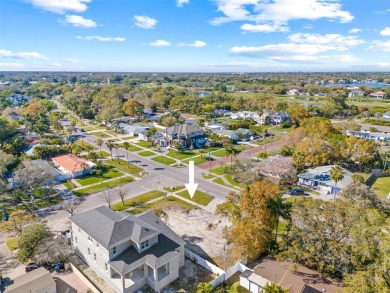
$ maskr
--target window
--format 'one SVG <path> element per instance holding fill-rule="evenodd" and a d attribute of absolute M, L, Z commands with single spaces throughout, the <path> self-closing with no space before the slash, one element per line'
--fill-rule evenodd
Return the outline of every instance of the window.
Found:
<path fill-rule="evenodd" d="M 99 245 L 96 241 L 96 246 L 99 250 Z"/>
<path fill-rule="evenodd" d="M 77 241 L 77 237 L 75 237 L 75 243 L 77 243 L 78 239 Z"/>
<path fill-rule="evenodd" d="M 90 248 L 88 248 L 88 254 L 90 257 Z"/>
<path fill-rule="evenodd" d="M 114 246 L 113 249 L 113 255 L 115 255 L 117 253 L 116 246 Z"/>
<path fill-rule="evenodd" d="M 149 240 L 145 240 L 147 241 L 142 242 L 140 246 L 140 250 L 142 251 L 148 248 L 149 246 Z"/>
<path fill-rule="evenodd" d="M 96 253 L 94 253 L 94 260 L 96 261 L 97 260 Z"/>
<path fill-rule="evenodd" d="M 79 227 L 78 230 L 79 234 L 81 231 L 81 229 Z"/>
<path fill-rule="evenodd" d="M 105 265 L 105 271 L 108 271 L 108 266 L 106 262 Z"/>
<path fill-rule="evenodd" d="M 88 239 L 91 243 L 92 242 L 92 238 L 89 236 L 88 235 Z"/>

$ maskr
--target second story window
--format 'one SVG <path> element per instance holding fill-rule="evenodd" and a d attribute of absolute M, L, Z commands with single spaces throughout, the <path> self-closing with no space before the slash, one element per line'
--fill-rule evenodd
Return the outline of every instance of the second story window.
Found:
<path fill-rule="evenodd" d="M 94 259 L 96 262 L 97 258 L 96 253 L 94 253 Z"/>
<path fill-rule="evenodd" d="M 105 265 L 105 271 L 108 271 L 108 266 L 106 262 Z"/>
<path fill-rule="evenodd" d="M 113 254 L 114 256 L 117 252 L 116 246 L 114 246 L 113 249 Z"/>
<path fill-rule="evenodd" d="M 89 236 L 88 235 L 88 239 L 91 243 L 92 242 L 92 238 Z"/>
<path fill-rule="evenodd" d="M 96 241 L 96 246 L 99 250 L 99 245 Z"/>
<path fill-rule="evenodd" d="M 142 251 L 148 248 L 149 246 L 149 240 L 145 240 L 147 241 L 141 242 L 140 249 Z"/>
<path fill-rule="evenodd" d="M 77 241 L 77 237 L 75 237 L 75 243 L 77 243 L 78 239 Z"/>
<path fill-rule="evenodd" d="M 90 248 L 88 248 L 88 254 L 90 257 Z"/>

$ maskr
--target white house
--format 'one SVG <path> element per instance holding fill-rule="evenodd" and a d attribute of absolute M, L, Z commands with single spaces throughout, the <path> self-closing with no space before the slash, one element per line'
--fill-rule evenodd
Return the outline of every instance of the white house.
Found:
<path fill-rule="evenodd" d="M 67 154 L 69 155 L 65 155 L 52 158 L 52 161 L 59 171 L 64 175 L 65 175 L 66 179 L 82 177 L 83 176 L 90 174 L 92 169 L 95 164 L 85 159 L 72 154 Z"/>
<path fill-rule="evenodd" d="M 184 265 L 184 248 L 185 242 L 157 217 L 151 211 L 136 216 L 123 212 L 116 212 L 103 205 L 92 210 L 69 217 L 72 224 L 72 245 L 78 255 L 117 292 L 124 293 L 130 293 L 135 292 L 145 285 L 149 285 L 154 291 L 159 291 L 180 276 L 178 269 Z"/>
<path fill-rule="evenodd" d="M 353 173 L 347 170 L 342 168 L 345 172 L 344 177 L 342 180 L 336 183 L 335 181 L 330 178 L 330 170 L 335 165 L 329 165 L 327 166 L 322 166 L 311 169 L 306 170 L 305 172 L 298 175 L 299 180 L 299 184 L 311 187 L 319 188 L 320 189 L 326 191 L 330 193 L 337 193 L 353 182 L 352 177 Z"/>

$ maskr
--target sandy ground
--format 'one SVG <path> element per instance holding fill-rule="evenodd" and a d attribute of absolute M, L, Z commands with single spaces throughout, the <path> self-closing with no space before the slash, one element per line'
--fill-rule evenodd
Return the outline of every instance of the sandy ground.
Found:
<path fill-rule="evenodd" d="M 167 223 L 170 228 L 186 241 L 190 250 L 206 258 L 214 258 L 222 255 L 224 250 L 224 245 L 226 241 L 223 237 L 223 227 L 232 225 L 225 217 L 208 212 L 201 209 L 194 209 L 187 212 L 177 208 L 170 208 L 166 210 L 168 215 L 168 219 Z"/>

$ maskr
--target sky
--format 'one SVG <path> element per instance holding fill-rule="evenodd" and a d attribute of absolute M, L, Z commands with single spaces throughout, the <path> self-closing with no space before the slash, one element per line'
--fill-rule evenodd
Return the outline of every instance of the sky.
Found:
<path fill-rule="evenodd" d="M 314 71 L 390 71 L 390 0 L 0 0 L 0 71 L 100 71 L 123 72 L 271 72 Z"/>

